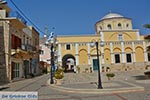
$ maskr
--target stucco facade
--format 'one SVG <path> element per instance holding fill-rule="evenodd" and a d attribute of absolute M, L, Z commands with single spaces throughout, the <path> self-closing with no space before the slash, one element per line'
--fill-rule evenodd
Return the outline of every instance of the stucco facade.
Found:
<path fill-rule="evenodd" d="M 4 5 L 0 5 L 0 17 L 1 15 L 0 22 L 0 48 L 1 46 L 0 53 L 0 76 L 0 83 L 4 83 L 14 81 L 19 80 L 23 78 L 27 78 L 29 74 L 39 75 L 39 68 L 37 68 L 39 63 L 39 55 L 38 50 L 39 52 L 39 33 L 32 27 L 28 27 L 25 22 L 24 23 L 20 16 L 20 18 L 17 18 L 17 16 L 12 17 L 12 15 L 10 18 L 9 14 L 11 10 L 5 3 Z M 36 60 L 36 65 L 34 65 L 35 63 Z"/>
<path fill-rule="evenodd" d="M 104 47 L 99 46 L 99 50 L 101 67 L 101 72 L 103 68 L 106 72 L 106 67 L 108 67 L 113 71 L 127 70 L 140 69 L 144 69 L 146 65 L 147 65 L 149 61 L 149 57 L 147 53 L 146 48 L 150 44 L 148 41 L 144 40 L 144 36 L 141 36 L 138 29 L 133 29 L 132 26 L 132 22 L 131 18 L 128 18 L 116 13 L 109 13 L 98 21 L 97 23 L 96 21 L 95 28 L 96 34 L 90 35 L 78 35 L 72 36 L 74 35 L 66 36 L 59 36 L 57 37 L 58 43 L 58 63 L 68 70 L 72 70 L 76 68 L 76 66 L 79 66 L 82 72 L 83 71 L 92 69 L 92 71 L 97 70 L 96 60 L 96 49 L 95 47 L 91 47 L 90 45 L 92 41 L 99 41 L 97 42 L 103 41 L 104 43 Z M 72 69 L 68 68 L 69 65 L 67 59 L 73 59 L 74 61 L 74 65 L 72 65 Z"/>

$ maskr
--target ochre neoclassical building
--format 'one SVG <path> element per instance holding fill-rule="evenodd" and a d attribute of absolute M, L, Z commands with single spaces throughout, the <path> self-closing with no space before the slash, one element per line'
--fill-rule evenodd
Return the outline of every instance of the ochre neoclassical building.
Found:
<path fill-rule="evenodd" d="M 58 43 L 58 63 L 68 70 L 70 70 L 76 68 L 76 66 L 79 66 L 82 72 L 83 71 L 92 69 L 93 71 L 98 69 L 97 68 L 97 64 L 96 47 L 91 47 L 90 45 L 92 41 L 103 41 L 104 43 L 104 48 L 99 45 L 100 63 L 100 67 L 101 71 L 105 70 L 109 67 L 111 71 L 130 70 L 140 69 L 144 69 L 150 60 L 149 54 L 147 53 L 146 48 L 150 43 L 148 41 L 144 40 L 144 36 L 140 36 L 139 29 L 133 29 L 132 26 L 132 19 L 128 18 L 116 13 L 110 13 L 101 18 L 97 23 L 96 21 L 95 28 L 96 34 L 90 35 L 79 35 L 59 36 L 57 37 Z"/>

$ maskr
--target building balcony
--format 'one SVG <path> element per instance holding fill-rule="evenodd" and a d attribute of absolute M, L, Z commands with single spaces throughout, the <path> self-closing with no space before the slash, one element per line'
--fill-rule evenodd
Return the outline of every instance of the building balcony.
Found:
<path fill-rule="evenodd" d="M 30 55 L 27 51 L 22 50 L 21 48 L 16 48 L 18 49 L 11 49 L 11 56 L 17 58 L 30 59 L 31 56 Z"/>
<path fill-rule="evenodd" d="M 25 51 L 32 51 L 32 46 L 28 44 L 23 44 L 22 46 L 21 44 L 21 49 Z"/>
<path fill-rule="evenodd" d="M 23 44 L 21 47 L 22 50 L 33 52 L 38 51 L 38 47 L 33 46 L 28 44 Z"/>
<path fill-rule="evenodd" d="M 36 47 L 34 47 L 28 44 L 23 44 L 23 46 L 22 44 L 20 48 L 20 46 L 15 48 L 12 48 L 11 51 L 11 55 L 15 57 L 15 58 L 22 57 L 25 59 L 30 59 L 31 58 L 36 54 L 38 54 L 34 52 L 37 50 Z"/>

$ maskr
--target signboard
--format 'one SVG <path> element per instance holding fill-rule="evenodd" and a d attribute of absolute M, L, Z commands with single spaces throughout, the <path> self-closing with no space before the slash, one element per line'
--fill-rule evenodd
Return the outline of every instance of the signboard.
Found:
<path fill-rule="evenodd" d="M 4 91 L 6 92 L 0 92 L 0 100 L 38 100 L 38 92 L 19 92 L 21 91 L 17 92 L 11 91 L 12 92 L 8 92 Z"/>

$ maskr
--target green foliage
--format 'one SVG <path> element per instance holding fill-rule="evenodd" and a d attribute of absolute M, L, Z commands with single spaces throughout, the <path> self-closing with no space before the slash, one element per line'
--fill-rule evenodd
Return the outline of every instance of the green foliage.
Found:
<path fill-rule="evenodd" d="M 150 52 L 150 46 L 148 46 L 147 48 L 146 46 L 146 50 L 149 54 Z"/>
<path fill-rule="evenodd" d="M 62 74 L 55 74 L 55 78 L 57 79 L 61 79 L 65 76 Z"/>
<path fill-rule="evenodd" d="M 143 27 L 146 28 L 150 29 L 150 24 L 144 24 Z"/>
<path fill-rule="evenodd" d="M 143 27 L 149 29 L 150 29 L 150 24 L 144 24 Z M 150 52 L 150 46 L 148 46 L 147 48 L 146 46 L 146 51 L 149 52 Z M 144 39 L 147 39 L 149 41 L 150 41 L 149 36 Z"/>
<path fill-rule="evenodd" d="M 113 73 L 107 73 L 106 76 L 109 77 L 114 77 L 116 75 Z"/>
<path fill-rule="evenodd" d="M 58 68 L 55 73 L 63 73 L 64 69 L 60 68 Z"/>
<path fill-rule="evenodd" d="M 57 79 L 62 79 L 64 76 L 64 72 L 63 74 L 64 69 L 60 69 L 60 68 L 56 70 L 54 77 Z"/>

